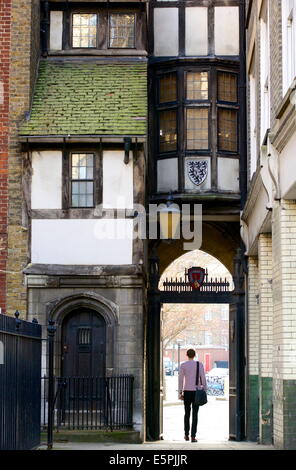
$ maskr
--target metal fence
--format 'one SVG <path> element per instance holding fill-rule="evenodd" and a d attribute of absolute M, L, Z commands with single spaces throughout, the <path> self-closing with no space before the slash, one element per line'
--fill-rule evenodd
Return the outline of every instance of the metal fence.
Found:
<path fill-rule="evenodd" d="M 41 391 L 40 384 L 41 362 L 41 326 L 35 322 L 31 323 L 18 319 L 20 313 L 16 312 L 15 318 L 0 314 L 0 450 L 21 450 L 32 449 L 40 444 L 40 395 Z"/>
<path fill-rule="evenodd" d="M 62 429 L 73 430 L 123 429 L 132 427 L 133 389 L 134 376 L 129 375 L 123 375 L 111 377 L 54 377 L 53 428 L 58 431 Z M 46 430 L 48 422 L 48 391 L 49 379 L 45 376 L 42 380 L 42 431 Z"/>

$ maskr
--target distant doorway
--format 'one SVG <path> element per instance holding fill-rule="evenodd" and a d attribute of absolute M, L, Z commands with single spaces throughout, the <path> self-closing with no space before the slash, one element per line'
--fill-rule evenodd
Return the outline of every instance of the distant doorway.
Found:
<path fill-rule="evenodd" d="M 77 309 L 69 314 L 65 319 L 62 326 L 62 375 L 69 377 L 73 376 L 80 377 L 104 377 L 105 373 L 106 357 L 106 325 L 105 321 L 101 315 L 91 310 L 85 309 Z"/>

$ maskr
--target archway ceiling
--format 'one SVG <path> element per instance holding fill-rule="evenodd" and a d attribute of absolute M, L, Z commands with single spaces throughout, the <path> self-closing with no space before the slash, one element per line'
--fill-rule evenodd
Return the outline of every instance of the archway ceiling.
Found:
<path fill-rule="evenodd" d="M 203 226 L 202 245 L 199 249 L 217 258 L 233 275 L 233 262 L 236 251 L 240 245 L 240 225 L 236 222 L 204 222 Z M 170 243 L 161 242 L 158 248 L 158 254 L 160 261 L 160 276 L 168 266 L 175 260 L 187 252 L 183 248 L 184 239 L 180 239 Z"/>

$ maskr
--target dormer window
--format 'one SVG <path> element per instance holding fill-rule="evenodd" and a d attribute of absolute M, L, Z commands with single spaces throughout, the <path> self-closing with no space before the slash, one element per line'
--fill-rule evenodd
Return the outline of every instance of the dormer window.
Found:
<path fill-rule="evenodd" d="M 73 48 L 92 48 L 96 47 L 97 43 L 97 14 L 73 14 L 72 19 L 72 44 Z"/>
<path fill-rule="evenodd" d="M 109 48 L 135 48 L 135 14 L 113 13 L 109 15 Z"/>
<path fill-rule="evenodd" d="M 70 5 L 63 10 L 52 9 L 50 12 L 49 45 L 49 54 L 60 54 L 58 53 L 73 55 L 77 54 L 104 55 L 114 55 L 118 49 L 118 55 L 124 55 L 123 48 L 129 53 L 133 55 L 137 55 L 137 50 L 143 53 L 146 49 L 146 31 L 145 26 L 146 16 L 146 12 L 143 5 L 128 8 L 120 6 L 113 8 L 109 5 L 88 6 L 76 3 L 73 7 Z"/>

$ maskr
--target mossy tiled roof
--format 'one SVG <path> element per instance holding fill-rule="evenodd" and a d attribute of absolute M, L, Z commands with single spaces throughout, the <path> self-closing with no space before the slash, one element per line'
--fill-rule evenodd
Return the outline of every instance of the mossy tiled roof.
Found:
<path fill-rule="evenodd" d="M 147 97 L 147 63 L 113 64 L 53 61 L 43 60 L 40 65 L 30 118 L 21 127 L 20 132 L 21 136 L 90 135 L 144 135 L 146 131 Z"/>

